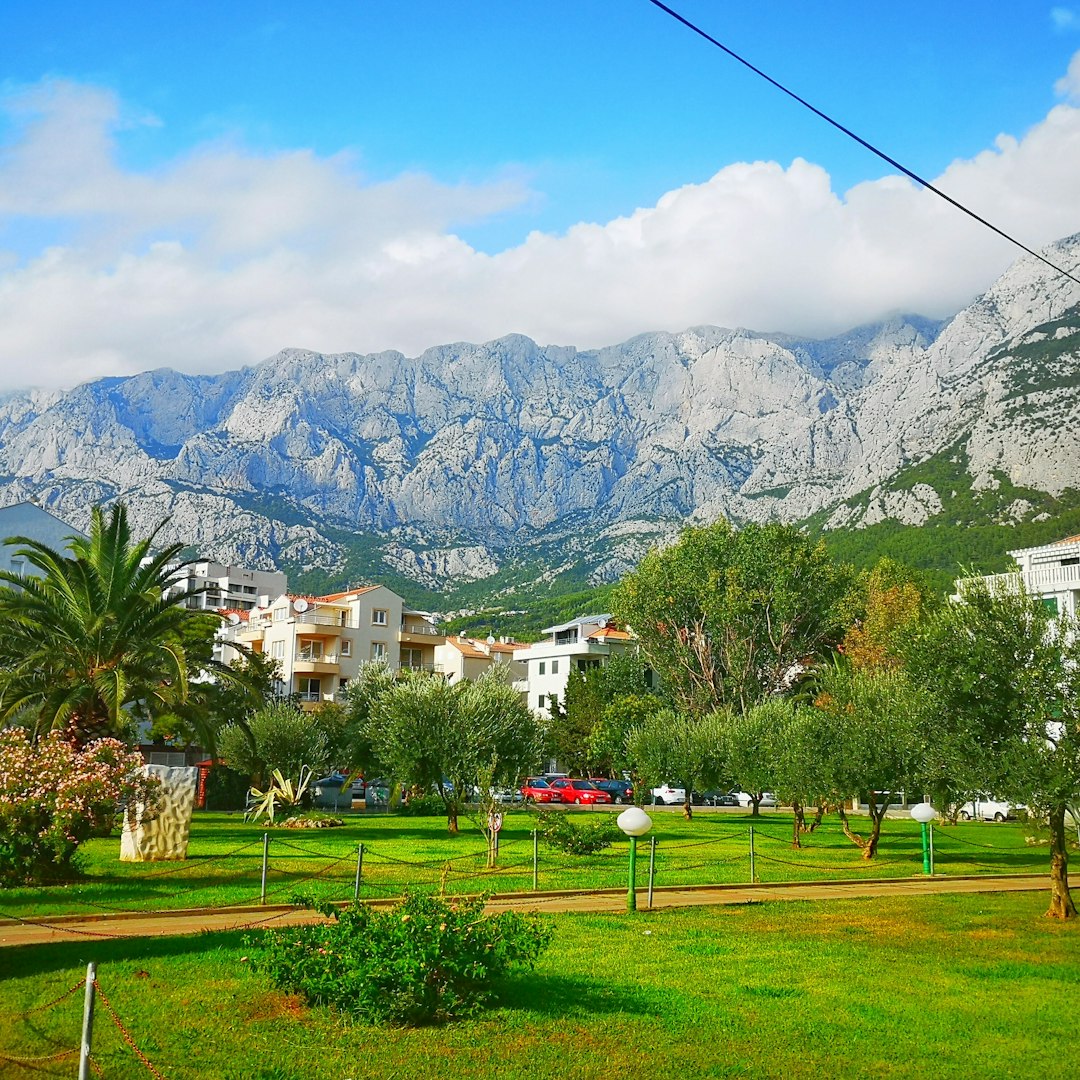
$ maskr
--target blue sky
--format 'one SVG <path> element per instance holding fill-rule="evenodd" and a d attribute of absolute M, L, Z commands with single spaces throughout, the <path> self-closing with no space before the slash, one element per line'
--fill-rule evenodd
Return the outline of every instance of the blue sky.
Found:
<path fill-rule="evenodd" d="M 903 309 L 946 315 L 985 288 L 1019 254 L 890 176 L 889 168 L 643 0 L 549 0 L 542 4 L 486 0 L 354 0 L 352 4 L 6 1 L 0 10 L 0 316 L 9 329 L 0 348 L 0 388 L 58 384 L 161 365 L 209 371 L 252 363 L 286 345 L 359 352 L 398 347 L 409 354 L 445 341 L 522 331 L 547 342 L 599 345 L 652 329 L 677 330 L 698 321 L 820 335 Z M 673 7 L 823 109 L 1034 246 L 1080 229 L 1080 7 L 1026 2 L 861 4 L 679 0 Z"/>

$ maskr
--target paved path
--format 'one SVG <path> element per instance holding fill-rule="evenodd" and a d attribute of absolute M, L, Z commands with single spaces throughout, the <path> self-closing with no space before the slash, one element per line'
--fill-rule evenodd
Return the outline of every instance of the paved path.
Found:
<path fill-rule="evenodd" d="M 209 930 L 252 929 L 322 921 L 317 912 L 281 905 L 260 907 L 190 910 L 145 914 L 125 914 L 0 920 L 0 948 L 81 939 L 109 939 L 191 934 Z M 824 900 L 882 896 L 1050 890 L 1046 874 L 1016 875 L 859 880 L 847 882 L 807 882 L 655 888 L 652 909 L 693 906 L 736 905 L 782 900 Z M 488 901 L 488 911 L 529 910 L 552 912 L 618 912 L 626 909 L 626 890 L 605 890 L 597 892 L 563 891 L 495 895 Z M 648 900 L 647 889 L 638 889 L 638 910 L 646 910 Z M 377 901 L 382 906 L 395 901 Z"/>

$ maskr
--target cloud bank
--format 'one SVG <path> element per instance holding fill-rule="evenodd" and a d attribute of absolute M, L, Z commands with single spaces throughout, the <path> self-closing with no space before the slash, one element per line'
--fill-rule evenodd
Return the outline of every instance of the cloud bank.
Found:
<path fill-rule="evenodd" d="M 211 143 L 151 171 L 124 166 L 121 150 L 124 128 L 157 121 L 130 113 L 110 93 L 90 86 L 50 81 L 0 99 L 8 133 L 0 160 L 0 389 L 69 386 L 87 379 L 167 366 L 190 372 L 214 372 L 258 361 L 285 346 L 364 352 L 395 348 L 412 355 L 431 345 L 522 332 L 545 344 L 608 345 L 640 332 L 706 323 L 821 336 L 899 311 L 944 317 L 968 303 L 1020 254 L 1016 249 L 925 191 L 896 176 L 868 182 L 838 195 L 821 165 L 802 160 L 728 164 L 706 181 L 667 192 L 655 205 L 606 223 L 581 223 L 562 235 L 532 233 L 519 245 L 494 255 L 476 252 L 454 231 L 537 197 L 520 177 L 502 176 L 481 184 L 448 185 L 419 174 L 370 183 L 349 154 L 322 158 L 304 150 L 260 156 L 233 145 Z M 1080 173 L 1080 53 L 1057 87 L 1065 100 L 1022 137 L 1004 136 L 973 159 L 955 161 L 934 183 L 1033 247 L 1080 230 L 1076 178 Z"/>

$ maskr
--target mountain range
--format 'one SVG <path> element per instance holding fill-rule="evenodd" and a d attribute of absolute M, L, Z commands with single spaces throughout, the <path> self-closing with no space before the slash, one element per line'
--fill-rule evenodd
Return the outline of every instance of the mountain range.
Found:
<path fill-rule="evenodd" d="M 294 578 L 332 585 L 362 578 L 446 593 L 469 583 L 506 591 L 513 566 L 531 583 L 568 574 L 583 582 L 612 581 L 685 522 L 716 519 L 809 521 L 822 530 L 935 521 L 958 490 L 1000 493 L 991 512 L 1001 521 L 1034 520 L 1046 512 L 1041 495 L 1057 500 L 1080 487 L 1080 286 L 1025 256 L 969 307 L 943 323 L 901 314 L 824 341 L 703 325 L 677 333 L 650 333 L 595 351 L 539 344 L 517 334 L 484 344 L 443 344 L 411 359 L 397 352 L 329 355 L 289 348 L 253 367 L 205 377 L 164 370 L 91 382 L 69 391 L 15 394 L 0 402 L 0 504 L 31 499 L 79 527 L 85 526 L 91 504 L 123 498 L 142 530 L 169 516 L 162 539 L 178 539 L 205 558 L 288 570 Z M 1080 233 L 1047 250 L 1073 273 L 1080 263 Z"/>

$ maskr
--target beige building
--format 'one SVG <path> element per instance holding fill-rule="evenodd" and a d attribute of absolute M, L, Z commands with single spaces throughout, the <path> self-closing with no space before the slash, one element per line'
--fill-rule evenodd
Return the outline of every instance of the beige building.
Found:
<path fill-rule="evenodd" d="M 283 594 L 262 608 L 224 611 L 227 621 L 220 634 L 220 659 L 227 663 L 239 655 L 229 644 L 235 641 L 278 662 L 284 693 L 295 695 L 305 708 L 314 708 L 323 701 L 343 701 L 342 692 L 366 662 L 381 662 L 393 670 L 408 669 L 442 673 L 448 680 L 473 679 L 496 663 L 505 663 L 513 673 L 516 643 L 445 637 L 428 614 L 406 608 L 401 597 L 384 586 L 376 585 L 318 597 Z"/>

